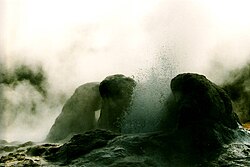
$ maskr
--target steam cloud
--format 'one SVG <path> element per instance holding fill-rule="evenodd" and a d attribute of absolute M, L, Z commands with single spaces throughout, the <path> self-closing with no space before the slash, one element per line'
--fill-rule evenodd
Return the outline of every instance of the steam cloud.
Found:
<path fill-rule="evenodd" d="M 117 73 L 121 73 L 128 76 L 135 75 L 134 79 L 139 83 L 135 89 L 134 102 L 131 107 L 132 114 L 128 116 L 125 122 L 124 131 L 140 131 L 130 126 L 129 122 L 140 123 L 142 131 L 153 130 L 164 105 L 162 100 L 169 95 L 169 82 L 177 73 L 186 72 L 196 72 L 204 74 L 211 80 L 217 83 L 224 83 L 225 72 L 244 65 L 249 58 L 250 28 L 248 2 L 242 0 L 220 1 L 212 0 L 208 1 L 150 0 L 127 1 L 113 0 L 104 1 L 34 0 L 25 0 L 25 2 L 1 0 L 0 13 L 1 33 L 6 35 L 0 36 L 0 63 L 8 64 L 8 69 L 1 68 L 0 88 L 1 110 L 1 123 L 6 129 L 1 128 L 0 138 L 7 138 L 11 140 L 39 140 L 47 134 L 54 120 L 59 113 L 65 97 L 69 97 L 79 85 L 89 82 L 100 81 L 107 76 Z M 244 93 L 234 100 L 238 104 L 244 103 L 240 97 L 250 98 Z M 222 68 L 211 66 L 213 59 L 222 64 Z M 233 85 L 236 81 L 229 80 L 225 85 Z M 236 87 L 229 90 L 243 89 L 243 87 Z M 249 92 L 249 88 L 245 87 L 243 91 Z M 41 64 L 41 67 L 36 67 L 36 64 Z M 245 85 L 249 83 L 246 79 Z M 238 76 L 233 78 L 238 80 Z M 243 100 L 246 105 L 247 100 Z"/>
<path fill-rule="evenodd" d="M 128 133 L 132 133 L 151 132 L 159 129 L 161 117 L 165 111 L 165 106 L 166 100 L 170 94 L 171 91 L 169 86 L 172 78 L 177 74 L 177 70 L 178 66 L 174 57 L 175 56 L 169 56 L 173 54 L 171 50 L 166 48 L 162 48 L 161 52 L 156 56 L 155 65 L 146 71 L 137 74 L 138 76 L 137 84 L 134 90 L 133 98 L 131 106 L 129 109 L 129 111 L 125 117 L 125 120 L 123 121 L 122 132 Z"/>
<path fill-rule="evenodd" d="M 247 65 L 241 68 L 231 71 L 229 77 L 225 82 L 223 86 L 225 90 L 226 90 L 233 102 L 233 106 L 235 111 L 238 115 L 242 123 L 245 123 L 250 121 L 250 63 L 247 64 Z"/>
<path fill-rule="evenodd" d="M 60 96 L 54 95 L 48 92 L 49 88 L 46 75 L 43 70 L 41 66 L 32 69 L 26 65 L 17 65 L 17 67 L 13 69 L 3 69 L 2 67 L 0 78 L 1 101 L 0 102 L 0 120 L 1 118 L 0 127 L 1 127 L 0 134 L 0 138 L 12 141 L 13 140 L 25 141 L 26 140 L 40 141 L 43 140 L 44 135 L 48 130 L 56 116 L 60 110 L 60 104 L 61 106 L 64 100 L 60 101 Z"/>
<path fill-rule="evenodd" d="M 9 86 L 14 88 L 21 82 L 25 82 L 25 81 L 29 82 L 29 84 L 35 88 L 39 93 L 45 97 L 46 97 L 47 93 L 47 87 L 46 79 L 47 79 L 41 66 L 39 67 L 37 67 L 36 71 L 35 71 L 31 69 L 28 66 L 24 65 L 19 66 L 21 67 L 16 67 L 13 72 L 6 71 L 6 70 L 1 72 L 0 75 L 0 84 L 8 85 Z"/>

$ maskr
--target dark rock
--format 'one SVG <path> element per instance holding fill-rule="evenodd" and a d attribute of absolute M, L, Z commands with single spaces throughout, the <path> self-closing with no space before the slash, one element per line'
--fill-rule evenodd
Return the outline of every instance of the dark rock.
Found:
<path fill-rule="evenodd" d="M 17 164 L 17 166 L 29 167 L 32 166 L 42 166 L 40 164 L 31 159 L 24 159 L 23 161 Z"/>
<path fill-rule="evenodd" d="M 0 154 L 0 166 L 49 166 L 43 157 L 44 157 L 48 154 L 51 154 L 55 152 L 55 148 L 56 150 L 60 146 L 56 144 L 50 144 L 36 145 L 35 143 L 31 142 L 27 142 L 21 145 L 15 146 L 15 149 L 12 149 L 7 155 L 7 152 Z"/>
<path fill-rule="evenodd" d="M 36 147 L 32 147 L 28 149 L 27 150 L 27 155 L 34 156 L 40 156 L 45 153 L 47 149 L 45 147 L 39 146 L 34 146 Z"/>
<path fill-rule="evenodd" d="M 136 84 L 134 80 L 132 78 L 117 74 L 118 75 L 113 75 L 106 78 L 100 83 L 100 87 L 99 88 L 102 99 L 103 99 L 102 104 L 101 110 L 100 117 L 98 121 L 98 128 L 111 130 L 116 132 L 120 132 L 121 128 L 121 121 L 131 102 L 133 90 Z"/>
<path fill-rule="evenodd" d="M 181 138 L 174 137 L 166 133 L 160 132 L 156 132 L 154 133 L 137 134 L 125 135 L 121 135 L 116 137 L 110 141 L 108 143 L 105 147 L 93 150 L 85 155 L 78 158 L 70 162 L 70 165 L 75 166 L 132 166 L 154 166 L 158 167 L 167 166 L 194 166 L 193 160 L 195 159 L 196 161 L 201 162 L 198 156 L 189 150 L 186 150 L 188 145 L 184 143 L 185 139 Z"/>
<path fill-rule="evenodd" d="M 160 159 L 165 160 L 165 154 L 160 154 L 166 151 L 166 147 L 163 143 L 167 143 L 162 139 L 166 137 L 159 138 L 159 134 L 161 135 L 161 133 L 148 134 L 124 135 L 120 135 L 110 131 L 102 130 L 97 130 L 88 132 L 84 134 L 76 135 L 67 143 L 62 146 L 56 153 L 52 154 L 45 159 L 54 162 L 54 164 L 62 165 L 83 166 L 148 166 L 159 166 L 162 162 L 158 163 L 155 159 L 150 156 L 154 155 L 159 156 Z M 168 153 L 171 154 L 172 152 Z"/>
<path fill-rule="evenodd" d="M 58 142 L 64 139 L 72 137 L 75 134 L 84 132 L 95 128 L 96 127 L 95 112 L 96 111 L 100 109 L 101 105 L 101 97 L 99 91 L 99 83 L 88 83 L 83 85 L 76 89 L 75 93 L 72 96 L 66 103 L 63 108 L 61 113 L 57 118 L 48 135 L 46 140 L 50 142 Z"/>
<path fill-rule="evenodd" d="M 25 147 L 34 145 L 35 143 L 31 141 L 29 141 L 25 143 L 19 145 L 19 147 Z"/>
<path fill-rule="evenodd" d="M 250 144 L 245 142 L 249 139 L 250 135 L 243 129 L 237 129 L 239 138 L 232 143 L 226 144 L 219 149 L 213 151 L 209 150 L 205 150 L 205 152 L 200 152 L 197 148 L 192 146 L 189 141 L 191 137 L 189 133 L 185 133 L 181 130 L 177 130 L 175 133 L 161 132 L 134 134 L 116 134 L 110 131 L 100 130 L 91 131 L 84 134 L 76 135 L 67 143 L 61 146 L 57 144 L 45 144 L 38 146 L 31 146 L 30 148 L 41 150 L 45 148 L 47 151 L 38 154 L 18 153 L 14 152 L 0 158 L 0 166 L 7 166 L 12 163 L 15 166 L 80 166 L 92 166 L 99 167 L 108 166 L 112 167 L 129 166 L 148 166 L 152 167 L 175 166 L 186 166 L 190 167 L 197 166 L 249 166 L 250 152 Z M 29 149 L 29 147 L 25 147 L 23 149 Z"/>
<path fill-rule="evenodd" d="M 16 154 L 15 158 L 19 161 L 21 161 L 25 159 L 25 154 Z"/>
<path fill-rule="evenodd" d="M 5 140 L 0 140 L 0 145 L 8 144 L 9 143 Z"/>
<path fill-rule="evenodd" d="M 19 167 L 23 166 L 21 167 L 28 166 L 26 167 L 31 166 L 41 166 L 41 163 L 39 159 L 34 159 L 28 158 L 23 154 L 9 153 L 11 154 L 5 155 L 7 156 L 2 156 L 0 159 L 0 165 L 3 166 L 21 166 Z"/>
<path fill-rule="evenodd" d="M 155 163 L 150 162 L 150 160 L 137 160 L 139 159 L 134 160 L 130 159 L 126 159 L 126 160 L 119 161 L 114 163 L 111 165 L 109 166 L 112 167 L 155 167 Z"/>
<path fill-rule="evenodd" d="M 13 160 L 13 157 L 9 156 L 5 155 L 7 156 L 2 156 L 0 159 L 0 163 L 5 163 L 5 162 Z"/>
<path fill-rule="evenodd" d="M 165 121 L 170 120 L 168 121 L 175 125 L 177 130 L 176 134 L 185 138 L 192 144 L 193 149 L 202 149 L 202 150 L 219 148 L 224 144 L 232 141 L 237 135 L 233 132 L 239 127 L 239 123 L 237 115 L 233 112 L 232 107 L 231 101 L 229 97 L 225 92 L 225 91 L 210 81 L 204 76 L 196 74 L 187 73 L 185 74 L 181 74 L 175 77 L 171 82 L 171 87 L 173 94 L 171 100 L 171 104 L 167 112 L 169 117 L 164 120 Z"/>
<path fill-rule="evenodd" d="M 15 146 L 6 146 L 2 149 L 6 152 L 11 152 L 17 149 L 17 147 Z"/>
<path fill-rule="evenodd" d="M 104 130 L 98 130 L 98 129 L 94 131 L 90 131 L 83 134 L 79 134 L 74 136 L 66 143 L 59 148 L 56 152 L 49 155 L 45 158 L 51 161 L 57 161 L 68 164 L 70 161 L 79 157 L 86 154 L 95 149 L 103 147 L 107 145 L 108 141 L 119 135 L 119 134 Z"/>
<path fill-rule="evenodd" d="M 27 149 L 26 154 L 30 156 L 44 156 L 52 154 L 59 150 L 59 146 L 54 144 L 45 144 L 43 145 L 38 145 L 31 147 Z"/>
<path fill-rule="evenodd" d="M 221 151 L 220 151 L 217 159 L 209 163 L 213 164 L 217 164 L 218 166 L 233 167 L 238 166 L 242 166 L 246 167 L 250 166 L 250 147 L 249 143 L 231 143 L 231 144 L 224 146 Z"/>
<path fill-rule="evenodd" d="M 238 122 L 237 118 L 235 114 L 232 110 L 232 106 L 231 101 L 228 95 L 223 90 L 213 83 L 208 80 L 205 76 L 194 74 L 186 73 L 188 74 L 181 74 L 174 78 L 171 82 L 171 88 L 179 107 L 178 106 L 178 111 L 180 115 L 178 123 L 179 128 L 186 127 L 194 124 L 206 122 L 214 123 L 220 123 L 225 126 L 234 129 L 238 127 Z"/>

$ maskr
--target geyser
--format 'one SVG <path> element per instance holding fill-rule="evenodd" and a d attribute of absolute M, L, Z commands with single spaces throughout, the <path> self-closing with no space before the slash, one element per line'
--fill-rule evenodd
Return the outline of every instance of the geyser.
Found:
<path fill-rule="evenodd" d="M 250 151 L 249 146 L 246 142 L 241 141 L 250 137 L 249 133 L 244 130 L 239 126 L 237 117 L 232 110 L 232 105 L 230 99 L 223 89 L 210 81 L 206 77 L 202 75 L 191 73 L 180 74 L 171 80 L 171 93 L 173 98 L 172 103 L 175 107 L 174 111 L 169 108 L 163 112 L 165 113 L 171 112 L 171 115 L 177 115 L 167 119 L 175 119 L 174 123 L 176 128 L 171 131 L 164 127 L 159 131 L 148 133 L 126 134 L 116 133 L 108 130 L 100 129 L 88 131 L 84 133 L 74 135 L 70 140 L 62 144 L 36 144 L 29 142 L 12 148 L 14 150 L 0 158 L 0 164 L 13 164 L 35 166 L 39 165 L 52 166 L 116 166 L 220 166 L 222 164 L 236 166 L 243 163 L 243 166 L 249 166 L 248 155 Z M 124 84 L 124 76 L 118 75 L 105 78 L 104 88 L 101 88 L 101 94 L 107 98 L 116 96 L 116 99 L 111 99 L 114 103 L 109 102 L 108 106 L 114 109 L 121 108 L 119 104 L 123 105 L 122 101 L 128 100 L 123 98 L 125 92 L 117 85 L 121 84 L 123 89 L 131 84 Z M 161 120 L 166 127 L 168 124 L 167 120 Z M 116 78 L 118 82 L 114 84 L 113 78 Z M 8 146 L 2 148 L 8 151 Z M 116 102 L 119 98 L 119 103 Z"/>
<path fill-rule="evenodd" d="M 26 106 L 19 109 L 28 108 L 28 112 L 35 108 L 45 114 L 41 117 L 55 119 L 61 110 L 62 102 L 69 97 L 80 84 L 99 81 L 110 74 L 119 73 L 129 76 L 134 75 L 134 79 L 138 82 L 133 96 L 134 102 L 131 107 L 132 114 L 126 116 L 122 132 L 154 131 L 159 121 L 159 116 L 165 107 L 162 100 L 170 94 L 168 86 L 172 77 L 181 72 L 196 72 L 204 74 L 215 82 L 223 83 L 225 71 L 229 71 L 233 68 L 243 66 L 249 59 L 250 50 L 248 45 L 250 40 L 249 33 L 249 2 L 244 0 L 220 1 L 220 2 L 212 0 L 199 2 L 195 0 L 185 1 L 160 0 L 132 1 L 109 0 L 104 2 L 94 0 L 90 2 L 85 1 L 53 0 L 26 0 L 22 3 L 17 0 L 1 0 L 0 11 L 1 34 L 0 39 L 0 63 L 13 71 L 18 64 L 25 64 L 32 68 L 40 63 L 46 75 L 47 81 L 43 82 L 43 78 L 37 77 L 35 83 L 33 79 L 28 80 L 25 75 L 15 79 L 21 83 L 15 87 L 1 86 L 1 90 L 6 89 L 7 94 L 1 93 L 1 103 L 5 103 L 8 97 L 14 106 Z M 44 125 L 37 136 L 38 128 L 22 127 L 18 124 L 4 131 L 20 136 L 15 139 L 14 135 L 7 138 L 13 140 L 32 140 L 46 135 Z M 53 121 L 48 123 L 44 120 L 36 118 L 31 114 L 25 119 L 32 117 L 33 122 L 39 121 L 34 125 L 46 124 L 48 131 Z M 22 130 L 27 129 L 26 135 L 30 129 L 31 134 L 24 138 L 17 132 Z M 213 61 L 221 63 L 223 68 L 210 68 Z M 10 122 L 2 118 L 1 122 Z M 20 122 L 29 122 L 22 118 Z M 18 109 L 12 108 L 15 114 Z M 14 127 L 21 127 L 18 131 Z M 2 132 L 1 136 L 7 136 Z M 243 122 L 248 120 L 244 118 Z"/>

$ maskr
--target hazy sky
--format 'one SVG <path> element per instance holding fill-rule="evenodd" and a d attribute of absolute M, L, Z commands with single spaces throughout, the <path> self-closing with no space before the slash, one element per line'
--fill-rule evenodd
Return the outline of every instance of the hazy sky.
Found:
<path fill-rule="evenodd" d="M 26 81 L 13 88 L 5 85 L 6 97 L 9 102 L 4 113 L 0 117 L 6 121 L 6 116 L 10 121 L 15 118 L 10 126 L 5 127 L 5 134 L 0 134 L 0 137 L 10 140 L 28 140 L 39 141 L 45 137 L 58 114 L 60 113 L 62 105 L 54 99 L 58 92 L 65 92 L 68 98 L 78 86 L 87 82 L 100 81 L 109 75 L 119 73 L 140 78 L 144 75 L 150 75 L 149 70 L 156 72 L 151 85 L 165 90 L 165 83 L 154 83 L 160 77 L 169 76 L 173 68 L 173 76 L 180 72 L 196 72 L 204 74 L 210 79 L 217 83 L 222 83 L 229 70 L 240 67 L 250 61 L 250 18 L 250 0 L 0 0 L 0 61 L 7 69 L 11 70 L 18 64 L 25 64 L 31 67 L 42 65 L 48 76 L 50 97 L 45 102 L 39 93 Z M 31 115 L 28 111 L 33 103 L 37 105 L 36 114 Z M 152 103 L 159 100 L 157 98 L 153 100 L 151 94 L 149 100 Z M 154 93 L 156 88 L 150 89 Z"/>
<path fill-rule="evenodd" d="M 250 41 L 250 2 L 246 0 L 126 0 L 22 0 L 1 0 L 1 7 L 1 57 L 4 65 L 10 68 L 17 63 L 23 62 L 27 64 L 42 64 L 45 68 L 53 85 L 58 88 L 58 82 L 60 90 L 67 89 L 72 86 L 72 88 L 89 81 L 102 80 L 106 75 L 117 73 L 123 73 L 127 75 L 136 75 L 138 70 L 150 67 L 154 62 L 154 58 L 162 53 L 161 49 L 166 48 L 165 55 L 175 57 L 181 71 L 187 71 L 204 73 L 216 79 L 209 70 L 221 67 L 226 70 L 240 66 L 249 60 L 250 49 L 248 45 Z"/>

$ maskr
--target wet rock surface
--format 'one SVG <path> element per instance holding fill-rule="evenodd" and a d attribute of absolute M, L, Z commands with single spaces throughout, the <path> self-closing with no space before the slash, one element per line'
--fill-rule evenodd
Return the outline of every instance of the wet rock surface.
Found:
<path fill-rule="evenodd" d="M 179 167 L 188 166 L 249 166 L 250 152 L 250 142 L 248 142 L 250 135 L 246 130 L 239 128 L 236 133 L 241 136 L 228 144 L 224 144 L 222 147 L 206 151 L 193 148 L 189 141 L 188 134 L 180 133 L 170 134 L 162 131 L 153 133 L 135 134 L 119 134 L 104 130 L 96 130 L 87 132 L 84 134 L 75 135 L 70 141 L 64 144 L 38 144 L 21 147 L 21 145 L 17 145 L 15 150 L 10 152 L 5 152 L 1 154 L 0 162 L 0 166 L 95 166 L 100 167 L 104 166 L 117 167 L 137 166 L 146 167 L 154 167 L 175 166 Z"/>
<path fill-rule="evenodd" d="M 58 150 L 49 154 L 46 158 L 47 159 L 51 161 L 59 161 L 68 164 L 72 160 L 77 158 L 82 155 L 86 154 L 95 149 L 103 147 L 107 145 L 108 141 L 112 139 L 117 136 L 119 135 L 110 131 L 102 130 L 96 130 L 94 131 L 90 131 L 83 134 L 79 134 L 72 137 L 70 141 L 61 146 Z"/>
<path fill-rule="evenodd" d="M 1 150 L 2 150 L 0 154 L 0 166 L 11 166 L 15 167 L 30 166 L 40 166 L 44 164 L 46 164 L 45 163 L 42 157 L 35 156 L 31 156 L 27 153 L 29 149 L 35 145 L 36 145 L 35 143 L 31 142 L 27 142 L 22 144 L 12 143 L 6 143 L 3 145 L 1 145 Z M 10 148 L 12 149 L 9 149 Z"/>

